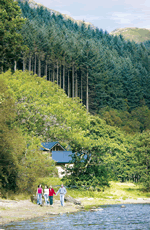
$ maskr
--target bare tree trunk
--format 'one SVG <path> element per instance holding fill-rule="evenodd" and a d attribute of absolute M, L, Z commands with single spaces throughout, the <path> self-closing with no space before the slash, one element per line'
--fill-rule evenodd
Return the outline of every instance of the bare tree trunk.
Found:
<path fill-rule="evenodd" d="M 53 65 L 53 83 L 55 79 L 54 67 Z"/>
<path fill-rule="evenodd" d="M 57 86 L 58 84 L 58 69 L 59 71 L 58 60 L 57 62 Z"/>
<path fill-rule="evenodd" d="M 23 72 L 25 71 L 26 65 L 26 61 L 24 56 L 23 58 Z"/>
<path fill-rule="evenodd" d="M 33 73 L 33 56 L 31 59 L 31 70 Z"/>
<path fill-rule="evenodd" d="M 36 74 L 36 55 L 35 53 L 35 57 L 34 68 L 34 74 Z"/>
<path fill-rule="evenodd" d="M 47 59 L 46 61 L 45 70 L 45 75 L 47 80 Z"/>
<path fill-rule="evenodd" d="M 74 98 L 74 62 L 72 65 L 72 98 Z"/>
<path fill-rule="evenodd" d="M 15 60 L 14 62 L 14 72 L 16 72 L 17 66 L 17 62 Z"/>
<path fill-rule="evenodd" d="M 78 88 L 77 75 L 77 71 L 76 73 L 76 78 L 75 91 L 75 97 L 78 97 Z"/>
<path fill-rule="evenodd" d="M 86 107 L 88 113 L 89 111 L 89 97 L 88 92 L 89 94 L 88 89 L 88 66 L 87 69 L 87 81 L 86 94 Z"/>
<path fill-rule="evenodd" d="M 61 66 L 60 68 L 60 88 L 62 87 L 62 83 L 61 70 Z"/>
<path fill-rule="evenodd" d="M 41 77 L 41 61 L 39 56 L 38 67 L 38 76 Z"/>
<path fill-rule="evenodd" d="M 50 67 L 49 70 L 49 82 L 51 80 L 50 77 Z"/>
<path fill-rule="evenodd" d="M 83 89 L 82 86 L 83 88 L 82 83 L 83 85 L 82 80 L 82 70 L 81 72 L 81 103 L 83 100 Z"/>
<path fill-rule="evenodd" d="M 31 54 L 29 57 L 29 72 L 31 72 Z"/>
<path fill-rule="evenodd" d="M 63 65 L 63 89 L 65 92 L 65 65 Z"/>
<path fill-rule="evenodd" d="M 70 84 L 69 73 L 69 69 L 68 71 L 68 97 L 70 97 Z"/>

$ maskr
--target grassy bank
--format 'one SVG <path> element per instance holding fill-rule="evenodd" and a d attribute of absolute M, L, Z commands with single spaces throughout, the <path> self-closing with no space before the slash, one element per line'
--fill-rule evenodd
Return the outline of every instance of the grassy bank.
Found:
<path fill-rule="evenodd" d="M 113 204 L 118 202 L 119 200 L 134 199 L 144 198 L 145 199 L 150 198 L 150 193 L 143 192 L 141 187 L 140 186 L 133 183 L 124 183 L 110 181 L 110 187 L 106 187 L 104 191 L 92 191 L 92 188 L 87 189 L 79 188 L 78 189 L 74 188 L 67 188 L 67 195 L 69 195 L 74 198 L 79 199 L 81 200 L 83 205 L 89 204 L 88 205 L 92 204 L 96 202 L 98 205 L 107 204 Z M 33 194 L 36 194 L 37 185 L 41 183 L 43 187 L 46 185 L 52 185 L 56 193 L 58 189 L 62 182 L 59 178 L 44 178 L 43 180 L 39 179 L 34 185 Z M 10 193 L 12 194 L 8 194 L 8 199 L 15 200 L 21 200 L 30 199 L 30 195 L 26 194 L 27 193 L 18 194 L 14 194 Z M 57 201 L 59 198 L 59 196 L 55 197 L 54 197 Z"/>

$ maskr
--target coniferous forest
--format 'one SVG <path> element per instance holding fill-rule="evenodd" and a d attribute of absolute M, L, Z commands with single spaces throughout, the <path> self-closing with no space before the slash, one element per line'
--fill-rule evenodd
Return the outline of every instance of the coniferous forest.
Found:
<path fill-rule="evenodd" d="M 65 178 L 65 183 L 69 185 L 84 186 L 92 185 L 95 189 L 109 184 L 109 180 L 115 180 L 141 182 L 146 190 L 150 190 L 150 64 L 150 48 L 149 41 L 137 44 L 133 41 L 126 41 L 121 35 L 113 36 L 104 31 L 97 28 L 87 27 L 84 22 L 80 25 L 53 13 L 44 7 L 32 8 L 26 3 L 2 0 L 1 27 L 1 42 L 0 50 L 1 58 L 0 62 L 1 66 L 1 121 L 0 126 L 1 134 L 0 185 L 4 191 L 10 189 L 15 190 L 17 186 L 22 192 L 23 186 L 29 188 L 39 175 L 39 168 L 43 168 L 40 176 L 51 175 L 56 176 L 57 172 L 54 162 L 42 155 L 38 150 L 41 141 L 60 141 L 65 147 L 70 146 L 74 153 L 73 158 L 74 167 L 70 176 Z"/>

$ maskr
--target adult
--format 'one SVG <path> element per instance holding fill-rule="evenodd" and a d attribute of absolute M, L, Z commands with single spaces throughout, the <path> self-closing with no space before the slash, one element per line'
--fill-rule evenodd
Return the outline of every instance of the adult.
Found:
<path fill-rule="evenodd" d="M 63 185 L 62 183 L 61 188 L 60 187 L 56 194 L 57 196 L 59 192 L 60 194 L 60 200 L 61 206 L 64 206 L 64 197 L 67 191 L 66 190 L 64 186 Z"/>
<path fill-rule="evenodd" d="M 40 184 L 37 189 L 37 203 L 38 205 L 42 205 L 42 196 L 43 192 L 42 185 Z"/>
<path fill-rule="evenodd" d="M 53 194 L 57 195 L 56 194 L 54 190 L 50 184 L 49 189 L 49 199 L 50 205 L 53 205 Z"/>
<path fill-rule="evenodd" d="M 48 205 L 49 203 L 48 198 L 49 194 L 49 190 L 47 185 L 46 185 L 44 190 L 44 194 L 45 204 Z"/>

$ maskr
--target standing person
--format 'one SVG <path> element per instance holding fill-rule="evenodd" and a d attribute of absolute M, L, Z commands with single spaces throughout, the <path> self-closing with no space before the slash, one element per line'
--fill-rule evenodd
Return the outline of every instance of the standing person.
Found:
<path fill-rule="evenodd" d="M 49 194 L 49 190 L 46 184 L 44 191 L 44 195 L 45 203 L 47 206 L 49 203 L 48 198 Z"/>
<path fill-rule="evenodd" d="M 49 189 L 49 197 L 50 205 L 53 205 L 53 194 L 57 195 L 56 194 L 54 190 L 50 184 Z"/>
<path fill-rule="evenodd" d="M 64 206 L 64 197 L 67 191 L 66 190 L 64 186 L 62 185 L 64 184 L 62 184 L 60 189 L 59 189 L 56 194 L 57 196 L 59 192 L 60 194 L 60 200 L 61 206 Z"/>
<path fill-rule="evenodd" d="M 42 205 L 42 198 L 43 190 L 41 184 L 40 184 L 37 189 L 37 204 Z"/>

